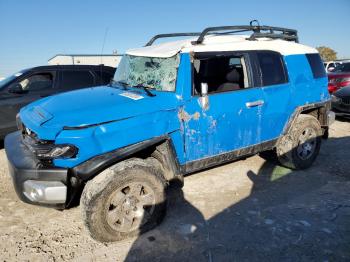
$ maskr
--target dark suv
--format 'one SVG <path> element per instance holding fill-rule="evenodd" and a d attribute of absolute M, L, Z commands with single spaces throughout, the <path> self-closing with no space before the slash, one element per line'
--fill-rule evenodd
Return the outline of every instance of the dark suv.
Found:
<path fill-rule="evenodd" d="M 16 115 L 22 107 L 40 98 L 63 92 L 91 86 L 104 85 L 109 83 L 115 72 L 115 68 L 105 66 L 75 65 L 58 65 L 56 66 L 41 66 L 23 70 L 0 81 L 0 139 L 4 138 L 6 134 L 16 130 Z"/>

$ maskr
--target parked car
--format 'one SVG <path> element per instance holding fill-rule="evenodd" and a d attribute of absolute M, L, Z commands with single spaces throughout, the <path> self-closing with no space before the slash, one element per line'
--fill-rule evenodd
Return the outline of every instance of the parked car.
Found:
<path fill-rule="evenodd" d="M 337 66 L 341 65 L 342 62 L 336 61 L 327 61 L 329 62 L 324 62 L 324 66 L 327 72 L 333 72 Z"/>
<path fill-rule="evenodd" d="M 6 78 L 0 81 L 0 139 L 4 138 L 6 134 L 17 130 L 16 123 L 16 115 L 22 107 L 40 98 L 59 93 L 72 90 L 99 85 L 105 85 L 109 83 L 115 72 L 115 68 L 103 66 L 79 66 L 81 65 L 67 66 L 60 65 L 58 66 L 45 66 L 35 67 L 21 71 Z"/>
<path fill-rule="evenodd" d="M 349 85 L 338 90 L 332 94 L 332 111 L 334 111 L 336 115 L 337 116 L 350 117 L 350 85 Z"/>
<path fill-rule="evenodd" d="M 336 68 L 333 72 L 328 74 L 329 83 L 328 85 L 328 89 L 330 93 L 332 93 L 343 87 L 350 85 L 350 62 L 346 62 L 348 63 L 343 63 L 337 67 Z"/>
<path fill-rule="evenodd" d="M 275 150 L 275 156 L 283 166 L 295 169 L 304 169 L 310 167 L 319 153 L 322 136 L 327 134 L 328 128 L 334 117 L 330 109 L 330 96 L 327 89 L 327 76 L 317 50 L 298 43 L 296 30 L 274 27 L 249 25 L 208 28 L 198 33 L 156 35 L 145 47 L 129 50 L 122 60 L 110 85 L 64 93 L 37 101 L 21 109 L 18 119 L 20 130 L 7 136 L 5 140 L 5 147 L 15 188 L 19 197 L 25 202 L 33 204 L 59 208 L 68 208 L 74 199 L 79 198 L 84 221 L 92 237 L 100 241 L 115 241 L 147 231 L 161 221 L 166 209 L 166 189 L 169 184 L 176 183 L 182 185 L 184 175 L 266 151 Z M 152 45 L 156 39 L 164 37 L 196 36 L 196 38 Z M 252 35 L 234 35 L 243 31 Z"/>

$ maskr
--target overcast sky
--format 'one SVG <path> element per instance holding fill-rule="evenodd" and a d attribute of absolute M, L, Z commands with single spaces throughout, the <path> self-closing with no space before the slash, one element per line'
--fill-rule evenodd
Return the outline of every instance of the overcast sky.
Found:
<path fill-rule="evenodd" d="M 248 24 L 251 19 L 258 19 L 261 24 L 293 28 L 299 31 L 300 42 L 314 47 L 322 45 L 329 46 L 335 50 L 340 58 L 350 58 L 350 0 L 324 0 L 304 1 L 300 0 L 286 1 L 277 1 L 249 0 L 241 1 L 215 0 L 211 1 L 197 0 L 145 1 L 139 0 L 117 1 L 98 0 L 100 1 L 78 0 L 0 0 L 0 76 L 6 76 L 22 69 L 34 66 L 46 64 L 48 59 L 58 53 L 101 54 L 104 36 L 107 31 L 103 53 L 110 54 L 114 49 L 121 53 L 130 48 L 142 46 L 155 34 L 173 32 L 199 31 L 208 26 L 233 25 Z"/>

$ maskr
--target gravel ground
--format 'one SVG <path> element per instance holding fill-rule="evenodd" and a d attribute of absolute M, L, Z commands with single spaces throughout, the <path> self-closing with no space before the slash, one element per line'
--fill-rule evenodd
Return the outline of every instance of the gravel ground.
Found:
<path fill-rule="evenodd" d="M 137 238 L 110 244 L 101 244 L 90 238 L 82 223 L 79 207 L 61 211 L 28 205 L 19 201 L 13 189 L 7 169 L 5 151 L 0 149 L 0 258 L 4 261 L 65 261 L 69 260 L 90 261 L 232 261 L 282 261 L 350 261 L 350 123 L 342 120 L 336 122 L 331 128 L 329 140 L 323 143 L 320 155 L 313 167 L 307 170 L 295 172 L 268 162 L 257 156 L 186 177 L 184 191 L 170 192 L 169 197 L 169 210 L 164 222 L 157 228 Z"/>

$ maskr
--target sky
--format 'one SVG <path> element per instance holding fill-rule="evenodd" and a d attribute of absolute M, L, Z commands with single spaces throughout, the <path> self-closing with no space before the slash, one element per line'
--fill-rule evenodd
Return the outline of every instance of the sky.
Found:
<path fill-rule="evenodd" d="M 350 0 L 292 0 L 288 1 L 276 0 L 238 0 L 174 0 L 168 1 L 152 0 L 94 0 L 0 0 L 0 77 L 6 76 L 25 68 L 47 64 L 47 60 L 57 54 L 110 54 L 115 50 L 119 53 L 124 53 L 127 49 L 143 46 L 154 34 L 165 33 L 200 31 L 209 26 L 236 25 L 249 24 L 249 20 L 258 19 L 261 25 L 266 25 L 286 27 L 298 30 L 300 42 L 314 47 L 319 46 L 328 46 L 334 49 L 338 54 L 338 58 L 350 58 Z"/>

